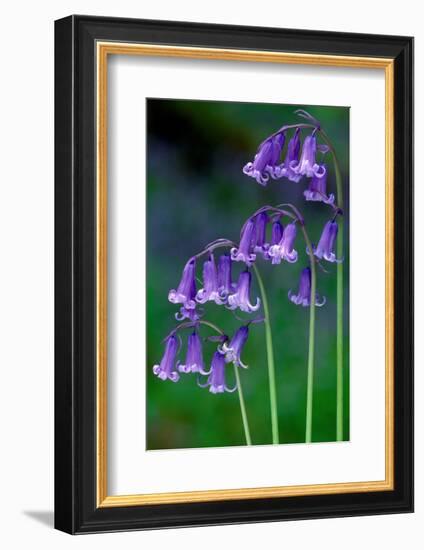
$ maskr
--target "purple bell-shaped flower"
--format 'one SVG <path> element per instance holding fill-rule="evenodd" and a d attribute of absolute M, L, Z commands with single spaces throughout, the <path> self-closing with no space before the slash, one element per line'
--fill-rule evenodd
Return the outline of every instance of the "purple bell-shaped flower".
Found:
<path fill-rule="evenodd" d="M 274 178 L 274 172 L 280 158 L 281 152 L 284 146 L 285 138 L 284 134 L 280 133 L 265 140 L 259 147 L 253 161 L 246 164 L 243 169 L 244 174 L 254 178 L 260 185 L 266 185 L 269 180 L 270 175 Z"/>
<path fill-rule="evenodd" d="M 238 281 L 237 288 L 233 294 L 229 295 L 228 300 L 228 308 L 232 310 L 238 308 L 242 311 L 249 313 L 257 311 L 259 308 L 261 303 L 259 298 L 256 299 L 256 303 L 254 306 L 250 301 L 251 273 L 247 270 L 240 273 Z"/>
<path fill-rule="evenodd" d="M 304 192 L 305 199 L 308 201 L 321 201 L 325 203 L 330 205 L 334 204 L 335 199 L 334 194 L 327 195 L 326 187 L 327 179 L 327 171 L 325 165 L 323 165 L 326 171 L 323 176 L 319 177 L 314 175 L 309 181 L 309 186 Z"/>
<path fill-rule="evenodd" d="M 198 291 L 196 295 L 196 301 L 202 304 L 206 303 L 208 301 L 213 301 L 217 304 L 220 305 L 224 303 L 221 298 L 219 291 L 217 271 L 215 263 L 214 256 L 211 254 L 208 260 L 204 262 L 203 269 L 203 288 Z"/>
<path fill-rule="evenodd" d="M 164 380 L 169 379 L 174 382 L 177 382 L 179 379 L 179 375 L 175 368 L 175 360 L 178 350 L 178 341 L 176 335 L 172 335 L 167 338 L 165 346 L 165 351 L 160 363 L 153 366 L 153 373 L 161 379 Z"/>
<path fill-rule="evenodd" d="M 240 239 L 239 248 L 235 247 L 231 249 L 231 259 L 234 261 L 240 261 L 245 262 L 249 266 L 254 262 L 256 258 L 256 254 L 252 253 L 255 235 L 255 224 L 254 220 L 250 218 L 245 224 L 242 230 Z"/>
<path fill-rule="evenodd" d="M 260 253 L 265 254 L 268 247 L 266 240 L 266 234 L 268 222 L 268 216 L 266 212 L 261 212 L 255 216 L 255 231 L 256 231 L 254 253 Z"/>
<path fill-rule="evenodd" d="M 326 172 L 326 169 L 324 165 L 319 165 L 316 161 L 317 144 L 315 135 L 313 134 L 306 137 L 303 144 L 301 156 L 297 165 L 292 164 L 294 173 L 300 176 L 312 177 L 314 176 L 318 177 L 323 177 Z"/>
<path fill-rule="evenodd" d="M 294 304 L 303 306 L 304 307 L 310 306 L 311 294 L 311 271 L 309 267 L 302 269 L 300 277 L 298 293 L 294 294 L 291 290 L 288 293 L 288 297 Z M 315 304 L 318 308 L 324 305 L 326 301 L 325 297 L 321 298 L 316 293 Z"/>
<path fill-rule="evenodd" d="M 244 364 L 241 359 L 241 353 L 248 338 L 249 331 L 248 326 L 241 326 L 236 332 L 230 342 L 224 342 L 219 351 L 225 355 L 225 361 L 228 363 L 233 363 L 237 366 L 240 366 L 247 369 L 247 365 Z"/>
<path fill-rule="evenodd" d="M 225 376 L 225 368 L 226 364 L 224 355 L 217 350 L 214 354 L 212 359 L 210 373 L 208 377 L 207 382 L 203 384 L 198 382 L 199 387 L 209 387 L 209 392 L 216 394 L 216 393 L 233 392 L 238 388 L 236 387 L 230 388 L 226 385 Z"/>
<path fill-rule="evenodd" d="M 229 255 L 223 254 L 225 255 L 220 256 L 218 264 L 218 290 L 221 301 L 224 303 L 226 302 L 229 295 L 234 291 L 236 286 L 232 280 L 232 261 Z"/>
<path fill-rule="evenodd" d="M 288 178 L 290 181 L 299 182 L 302 176 L 296 173 L 293 168 L 298 164 L 299 159 L 300 145 L 300 130 L 301 129 L 297 128 L 293 136 L 290 140 L 288 144 L 286 156 L 284 162 L 280 166 L 276 167 L 274 171 L 275 177 L 279 178 L 284 177 Z"/>
<path fill-rule="evenodd" d="M 343 259 L 337 259 L 334 250 L 335 241 L 337 236 L 338 230 L 338 224 L 334 221 L 328 221 L 325 225 L 320 238 L 319 242 L 317 246 L 314 250 L 314 255 L 320 259 L 324 259 L 329 262 L 335 262 L 339 263 L 343 261 Z"/>
<path fill-rule="evenodd" d="M 283 260 L 293 263 L 297 261 L 298 255 L 297 251 L 293 247 L 296 236 L 296 226 L 294 223 L 290 223 L 284 228 L 283 235 L 279 243 L 271 246 L 268 251 L 268 254 L 271 259 L 273 264 L 279 264 Z"/>
<path fill-rule="evenodd" d="M 169 291 L 168 298 L 169 301 L 175 304 L 183 304 L 186 309 L 194 309 L 196 306 L 195 297 L 196 293 L 195 274 L 195 261 L 192 257 L 186 264 L 183 270 L 182 277 L 177 289 L 173 289 Z"/>
<path fill-rule="evenodd" d="M 210 374 L 205 369 L 202 350 L 202 343 L 198 334 L 195 330 L 188 336 L 187 351 L 185 362 L 178 365 L 178 370 L 183 373 L 198 372 L 203 375 Z"/>

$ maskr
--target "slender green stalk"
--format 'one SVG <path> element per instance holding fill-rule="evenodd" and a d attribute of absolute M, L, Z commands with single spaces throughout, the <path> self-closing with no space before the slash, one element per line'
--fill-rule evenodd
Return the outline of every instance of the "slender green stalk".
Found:
<path fill-rule="evenodd" d="M 343 264 L 340 262 L 337 266 L 337 323 L 336 340 L 337 350 L 337 398 L 336 421 L 336 437 L 337 441 L 343 441 Z M 340 223 L 337 246 L 337 255 L 339 258 L 343 257 L 343 223 Z"/>
<path fill-rule="evenodd" d="M 316 283 L 316 266 L 314 257 L 312 251 L 312 246 L 310 240 L 304 227 L 302 227 L 303 232 L 307 247 L 309 251 L 311 275 L 310 313 L 309 326 L 309 339 L 308 352 L 307 375 L 307 390 L 306 413 L 305 443 L 311 443 L 312 439 L 313 400 L 314 374 L 315 331 L 315 319 Z"/>
<path fill-rule="evenodd" d="M 240 368 L 234 365 L 234 369 L 239 398 L 240 407 L 244 431 L 247 445 L 252 445 L 249 426 L 245 404 L 244 399 L 241 381 L 238 370 Z M 220 334 L 223 334 L 222 330 L 218 328 L 215 324 L 205 320 L 199 320 L 198 322 L 213 329 L 215 331 Z"/>
<path fill-rule="evenodd" d="M 272 334 L 267 296 L 264 285 L 257 266 L 254 264 L 253 266 L 261 294 L 264 311 L 264 319 L 266 343 L 268 368 L 270 403 L 271 417 L 272 439 L 273 444 L 279 444 L 278 414 L 277 409 L 277 399 L 275 373 L 274 356 L 273 349 Z"/>
<path fill-rule="evenodd" d="M 242 388 L 239 371 L 239 367 L 234 364 L 234 369 L 237 386 L 238 390 L 240 406 L 245 436 L 247 445 L 252 445 L 249 426 L 248 421 Z"/>
<path fill-rule="evenodd" d="M 337 265 L 337 303 L 336 324 L 337 328 L 336 333 L 336 345 L 337 353 L 336 360 L 337 370 L 336 368 L 337 375 L 336 420 L 336 437 L 337 441 L 343 441 L 343 376 L 344 372 L 343 357 L 344 333 L 343 318 L 344 297 L 343 280 L 344 263 L 342 262 Z M 343 185 L 341 173 L 337 158 L 333 148 L 332 150 L 335 171 L 337 194 L 337 201 L 340 208 L 343 209 Z M 344 222 L 342 218 L 339 228 L 337 243 L 337 258 L 343 258 L 344 254 Z"/>
<path fill-rule="evenodd" d="M 343 276 L 344 266 L 342 262 L 337 265 L 337 302 L 336 325 L 336 375 L 337 379 L 336 384 L 336 441 L 343 441 L 344 437 L 343 430 L 343 377 L 344 373 L 343 356 L 344 334 L 343 317 Z M 329 146 L 332 154 L 335 172 L 337 196 L 337 203 L 339 208 L 343 209 L 343 183 L 339 163 L 333 147 L 325 132 L 321 131 L 321 135 Z M 344 222 L 340 223 L 337 241 L 337 258 L 343 258 L 344 254 Z"/>

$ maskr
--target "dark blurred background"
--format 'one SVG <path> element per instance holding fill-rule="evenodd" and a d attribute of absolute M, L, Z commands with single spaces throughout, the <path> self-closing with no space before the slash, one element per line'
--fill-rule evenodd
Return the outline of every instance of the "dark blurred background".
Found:
<path fill-rule="evenodd" d="M 331 215 L 331 209 L 322 203 L 304 202 L 303 191 L 307 184 L 306 178 L 297 184 L 284 179 L 269 182 L 264 188 L 242 173 L 242 166 L 253 158 L 259 143 L 283 125 L 302 121 L 293 113 L 297 108 L 305 109 L 320 121 L 335 146 L 344 177 L 346 238 L 345 259 L 345 334 L 348 335 L 348 206 L 349 108 L 338 107 L 155 99 L 148 99 L 147 104 L 148 124 L 147 157 L 148 161 L 147 190 L 147 449 L 155 449 L 245 445 L 237 392 L 214 395 L 196 385 L 196 375 L 182 375 L 179 382 L 161 381 L 152 374 L 152 366 L 160 361 L 163 353 L 163 338 L 174 328 L 176 307 L 167 300 L 168 290 L 177 287 L 185 261 L 212 240 L 223 236 L 238 242 L 240 229 L 246 218 L 262 205 L 292 202 L 304 213 L 312 242 L 317 244 L 323 225 Z M 277 267 L 259 259 L 259 266 L 267 289 L 271 312 L 276 370 L 280 435 L 280 443 L 304 442 L 309 309 L 293 305 L 286 296 L 289 288 L 297 292 L 299 273 L 308 263 L 303 238 L 299 232 L 296 244 L 300 259 L 294 265 L 283 262 Z M 326 263 L 327 274 L 318 269 L 318 293 L 327 297 L 326 306 L 317 309 L 313 431 L 313 441 L 335 441 L 336 432 L 336 265 Z M 253 444 L 271 443 L 271 433 L 267 366 L 263 324 L 251 326 L 250 336 L 242 357 L 249 369 L 240 371 Z M 231 335 L 241 323 L 224 307 L 206 303 L 206 317 Z M 345 439 L 349 439 L 349 410 L 348 339 L 346 335 L 345 350 Z M 334 170 L 328 155 L 328 192 L 335 192 Z M 204 345 L 205 359 L 209 362 L 216 345 L 209 343 Z M 229 385 L 234 385 L 233 366 L 227 369 Z M 251 300 L 260 294 L 254 281 Z M 242 266 L 232 270 L 235 280 Z M 204 337 L 212 333 L 202 327 Z M 185 345 L 181 357 L 185 357 Z"/>

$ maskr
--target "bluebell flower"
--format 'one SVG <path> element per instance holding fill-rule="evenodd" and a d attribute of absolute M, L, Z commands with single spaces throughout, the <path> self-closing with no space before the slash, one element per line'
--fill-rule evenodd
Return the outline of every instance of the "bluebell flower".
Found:
<path fill-rule="evenodd" d="M 266 212 L 260 212 L 255 218 L 255 231 L 256 229 L 254 253 L 260 253 L 264 254 L 268 247 L 266 240 L 266 234 L 268 222 L 268 216 Z"/>
<path fill-rule="evenodd" d="M 293 136 L 290 140 L 288 144 L 286 156 L 284 162 L 280 165 L 274 169 L 274 174 L 276 178 L 287 177 L 290 181 L 299 182 L 302 176 L 298 174 L 294 171 L 294 167 L 297 166 L 299 160 L 300 144 L 300 130 L 301 129 L 297 128 Z"/>
<path fill-rule="evenodd" d="M 238 308 L 242 311 L 249 313 L 253 312 L 258 310 L 260 306 L 260 300 L 258 297 L 256 300 L 256 304 L 252 305 L 250 301 L 251 273 L 247 270 L 240 273 L 238 281 L 237 287 L 234 293 L 229 295 L 228 300 L 228 308 L 232 310 Z"/>
<path fill-rule="evenodd" d="M 325 165 L 323 165 L 325 171 L 324 175 L 320 177 L 314 176 L 309 180 L 309 184 L 308 189 L 304 190 L 304 195 L 307 201 L 321 201 L 325 203 L 330 205 L 334 204 L 335 199 L 334 194 L 327 195 L 326 187 L 327 179 L 327 170 Z"/>
<path fill-rule="evenodd" d="M 219 351 L 225 355 L 225 361 L 228 363 L 234 363 L 234 365 L 244 367 L 242 368 L 247 368 L 247 365 L 244 364 L 241 359 L 241 353 L 248 338 L 249 331 L 248 326 L 241 326 L 236 332 L 230 342 L 224 342 Z"/>
<path fill-rule="evenodd" d="M 217 304 L 220 305 L 224 303 L 221 298 L 218 288 L 218 283 L 217 272 L 214 257 L 212 253 L 208 260 L 204 262 L 203 267 L 203 288 L 198 291 L 196 295 L 196 301 L 203 304 L 209 301 L 213 301 Z"/>
<path fill-rule="evenodd" d="M 284 133 L 273 136 L 267 139 L 259 146 L 258 151 L 254 158 L 254 161 L 246 164 L 243 169 L 244 174 L 254 178 L 260 185 L 266 185 L 269 180 L 270 175 L 274 177 L 274 171 L 280 158 L 281 152 L 284 146 L 285 138 Z"/>
<path fill-rule="evenodd" d="M 270 246 L 274 245 L 279 243 L 283 235 L 284 230 L 283 226 L 279 220 L 277 220 L 272 223 L 271 232 L 271 237 Z"/>
<path fill-rule="evenodd" d="M 188 336 L 187 351 L 185 362 L 178 365 L 178 370 L 184 373 L 197 372 L 204 375 L 210 374 L 205 369 L 202 350 L 202 343 L 200 338 L 196 330 L 195 330 Z"/>
<path fill-rule="evenodd" d="M 293 170 L 297 175 L 310 177 L 314 176 L 318 177 L 323 177 L 326 172 L 326 169 L 324 165 L 319 165 L 316 161 L 317 144 L 315 135 L 312 134 L 306 137 L 303 144 L 301 156 L 297 165 L 292 164 Z"/>
<path fill-rule="evenodd" d="M 338 230 L 338 224 L 334 221 L 328 221 L 325 225 L 320 238 L 319 242 L 317 246 L 314 250 L 314 255 L 320 259 L 324 259 L 329 262 L 336 262 L 338 263 L 344 261 L 341 259 L 337 259 L 334 250 L 335 241 L 337 236 Z"/>
<path fill-rule="evenodd" d="M 252 251 L 255 235 L 255 225 L 254 221 L 250 218 L 243 227 L 239 245 L 239 248 L 235 247 L 231 249 L 231 259 L 234 261 L 240 261 L 245 262 L 248 266 L 252 264 L 256 259 L 256 255 Z"/>
<path fill-rule="evenodd" d="M 293 247 L 296 236 L 297 231 L 295 223 L 290 223 L 284 228 L 283 235 L 279 243 L 271 246 L 268 251 L 268 254 L 271 259 L 273 264 L 279 264 L 283 260 L 293 263 L 297 261 L 298 256 L 297 252 Z"/>
<path fill-rule="evenodd" d="M 224 254 L 220 256 L 218 264 L 218 290 L 221 301 L 226 301 L 230 293 L 234 292 L 236 286 L 232 280 L 232 261 L 229 255 Z"/>
<path fill-rule="evenodd" d="M 311 271 L 309 267 L 302 269 L 300 277 L 299 285 L 299 289 L 297 294 L 293 294 L 291 290 L 288 293 L 288 297 L 293 303 L 297 305 L 301 305 L 304 307 L 310 306 L 311 292 Z M 318 308 L 324 305 L 326 301 L 325 297 L 321 298 L 316 293 L 315 304 Z"/>
<path fill-rule="evenodd" d="M 271 237 L 270 242 L 266 244 L 265 249 L 263 256 L 266 261 L 272 258 L 269 255 L 269 250 L 273 245 L 277 245 L 281 240 L 283 235 L 284 230 L 283 226 L 279 220 L 275 220 L 272 224 L 271 229 Z"/>
<path fill-rule="evenodd" d="M 211 364 L 211 369 L 206 383 L 204 384 L 198 382 L 199 387 L 209 387 L 209 391 L 214 394 L 219 393 L 230 392 L 234 392 L 237 388 L 236 386 L 230 389 L 226 384 L 225 377 L 225 368 L 226 364 L 224 355 L 217 351 L 216 351 L 213 356 Z"/>
<path fill-rule="evenodd" d="M 174 382 L 177 382 L 179 379 L 179 375 L 175 368 L 175 361 L 178 350 L 178 341 L 176 335 L 172 335 L 167 338 L 165 346 L 165 351 L 160 363 L 153 366 L 153 373 L 161 379 L 164 380 L 169 379 Z"/>
<path fill-rule="evenodd" d="M 169 291 L 168 298 L 169 301 L 175 304 L 183 304 L 184 308 L 189 310 L 195 308 L 196 306 L 195 298 L 196 294 L 195 271 L 195 261 L 192 257 L 186 264 L 183 270 L 182 277 L 177 289 L 178 290 L 173 289 Z"/>
<path fill-rule="evenodd" d="M 190 320 L 191 322 L 195 322 L 199 320 L 201 315 L 199 313 L 197 309 L 189 308 L 184 307 L 186 306 L 181 306 L 180 310 L 175 315 L 176 320 L 180 322 L 186 319 Z"/>

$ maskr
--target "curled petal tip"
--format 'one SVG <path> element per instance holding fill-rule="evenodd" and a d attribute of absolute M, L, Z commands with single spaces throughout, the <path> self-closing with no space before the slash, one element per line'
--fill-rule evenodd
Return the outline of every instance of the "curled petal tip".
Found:
<path fill-rule="evenodd" d="M 321 307 L 325 305 L 326 301 L 326 297 L 324 296 L 323 295 L 320 299 L 319 295 L 317 295 L 315 300 L 315 304 L 317 307 Z"/>

